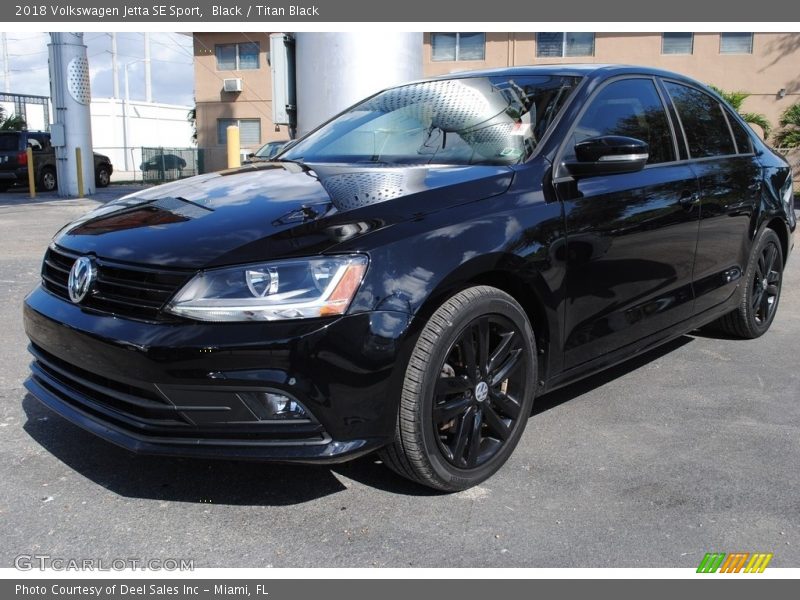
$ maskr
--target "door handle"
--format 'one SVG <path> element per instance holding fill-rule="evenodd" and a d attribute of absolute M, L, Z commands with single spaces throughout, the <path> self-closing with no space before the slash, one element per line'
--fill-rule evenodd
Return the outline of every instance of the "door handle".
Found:
<path fill-rule="evenodd" d="M 682 193 L 678 200 L 679 204 L 683 206 L 688 208 L 699 200 L 699 192 L 691 192 L 687 190 Z"/>

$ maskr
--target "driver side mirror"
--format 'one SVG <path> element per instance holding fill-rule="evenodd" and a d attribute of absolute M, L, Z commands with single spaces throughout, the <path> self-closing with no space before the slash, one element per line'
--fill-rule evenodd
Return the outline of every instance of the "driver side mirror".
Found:
<path fill-rule="evenodd" d="M 247 158 L 250 159 L 254 158 L 255 157 L 255 153 L 254 153 L 250 152 L 252 153 L 247 154 Z"/>
<path fill-rule="evenodd" d="M 624 136 L 599 136 L 586 139 L 575 145 L 575 159 L 563 163 L 569 174 L 575 177 L 584 177 L 635 172 L 644 168 L 649 157 L 649 149 L 648 144 L 640 140 Z"/>

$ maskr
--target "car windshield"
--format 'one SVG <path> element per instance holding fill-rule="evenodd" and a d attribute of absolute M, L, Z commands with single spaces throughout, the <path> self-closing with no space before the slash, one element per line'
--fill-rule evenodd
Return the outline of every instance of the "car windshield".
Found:
<path fill-rule="evenodd" d="M 258 149 L 254 154 L 256 156 L 260 158 L 270 158 L 276 155 L 277 153 L 286 142 L 268 142 Z"/>
<path fill-rule="evenodd" d="M 354 106 L 311 133 L 280 155 L 279 160 L 294 160 L 306 162 L 326 162 L 396 164 L 513 164 L 524 160 L 532 154 L 561 107 L 580 81 L 580 77 L 557 75 L 457 78 L 414 83 L 386 90 Z"/>

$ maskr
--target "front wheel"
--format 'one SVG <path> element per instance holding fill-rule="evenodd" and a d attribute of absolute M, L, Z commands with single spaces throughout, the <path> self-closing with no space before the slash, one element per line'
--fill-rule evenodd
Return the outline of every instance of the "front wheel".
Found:
<path fill-rule="evenodd" d="M 416 343 L 406 369 L 394 441 L 380 453 L 384 463 L 399 474 L 430 487 L 445 491 L 458 491 L 474 486 L 488 478 L 504 464 L 518 443 L 531 413 L 536 379 L 536 348 L 534 335 L 524 310 L 511 296 L 496 288 L 478 286 L 463 290 L 442 304 L 425 325 Z"/>

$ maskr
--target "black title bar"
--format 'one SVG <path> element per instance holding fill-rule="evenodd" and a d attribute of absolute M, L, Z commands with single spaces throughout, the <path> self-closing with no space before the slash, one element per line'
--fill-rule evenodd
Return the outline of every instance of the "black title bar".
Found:
<path fill-rule="evenodd" d="M 672 0 L 665 2 L 634 0 L 572 0 L 568 2 L 555 2 L 508 0 L 457 0 L 433 2 L 429 0 L 405 0 L 401 2 L 382 2 L 374 0 L 259 1 L 237 0 L 224 1 L 198 0 L 159 1 L 113 0 L 44 0 L 12 1 L 0 4 L 0 18 L 6 25 L 18 22 L 170 22 L 179 23 L 202 22 L 256 22 L 260 23 L 313 22 L 436 22 L 440 23 L 467 22 L 513 22 L 529 28 L 537 23 L 558 22 L 720 22 L 784 22 L 791 31 L 800 20 L 800 3 L 783 0 L 761 0 L 755 4 L 750 0 Z"/>

